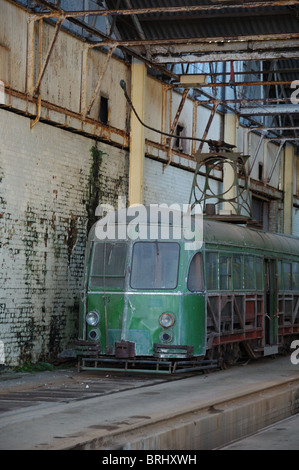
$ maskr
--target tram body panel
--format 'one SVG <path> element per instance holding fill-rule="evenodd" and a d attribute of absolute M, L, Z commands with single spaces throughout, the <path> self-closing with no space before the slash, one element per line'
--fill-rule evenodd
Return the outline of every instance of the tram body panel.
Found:
<path fill-rule="evenodd" d="M 187 250 L 183 240 L 100 240 L 96 239 L 94 229 L 90 233 L 86 258 L 84 290 L 80 310 L 79 340 L 88 347 L 89 342 L 98 345 L 97 354 L 102 357 L 118 357 L 155 359 L 198 358 L 211 357 L 211 351 L 236 358 L 238 354 L 236 346 L 242 344 L 251 357 L 275 353 L 280 345 L 288 345 L 291 337 L 299 332 L 299 241 L 295 237 L 273 234 L 220 222 L 204 221 L 203 242 L 201 249 L 196 251 Z"/>

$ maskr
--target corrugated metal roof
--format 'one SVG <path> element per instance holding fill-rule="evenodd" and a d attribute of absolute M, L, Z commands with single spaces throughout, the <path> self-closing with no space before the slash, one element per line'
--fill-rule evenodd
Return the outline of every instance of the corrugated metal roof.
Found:
<path fill-rule="evenodd" d="M 244 9 L 240 8 L 229 8 L 225 5 L 220 10 L 188 11 L 174 13 L 164 12 L 158 12 L 137 15 L 146 39 L 187 38 L 198 38 L 251 35 L 278 34 L 292 32 L 299 32 L 299 23 L 298 19 L 299 11 L 298 7 L 292 6 L 273 6 L 271 1 L 268 7 Z M 208 0 L 197 2 L 190 0 L 162 0 L 158 2 L 151 0 L 131 0 L 132 8 L 138 8 L 175 7 L 199 5 L 212 7 L 216 5 Z M 129 40 L 138 39 L 138 34 L 133 24 L 131 17 L 117 17 L 117 28 L 123 40 Z M 115 9 L 115 2 L 107 0 L 107 6 L 111 9 Z M 127 9 L 126 5 L 122 2 L 120 9 Z"/>

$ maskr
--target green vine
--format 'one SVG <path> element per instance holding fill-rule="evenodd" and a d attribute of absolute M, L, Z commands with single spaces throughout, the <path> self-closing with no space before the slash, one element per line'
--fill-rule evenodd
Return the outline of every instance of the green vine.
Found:
<path fill-rule="evenodd" d="M 97 144 L 97 143 L 91 147 L 90 150 L 93 161 L 93 162 L 98 161 L 100 162 L 100 164 L 102 163 L 103 155 L 108 155 L 107 153 L 103 152 L 104 151 L 98 149 Z"/>
<path fill-rule="evenodd" d="M 108 155 L 108 154 L 99 149 L 97 143 L 90 148 L 90 153 L 92 158 L 92 162 L 90 174 L 89 191 L 89 197 L 86 205 L 88 216 L 88 231 L 95 222 L 96 221 L 95 212 L 100 200 L 101 196 L 101 179 L 100 170 L 104 155 Z"/>

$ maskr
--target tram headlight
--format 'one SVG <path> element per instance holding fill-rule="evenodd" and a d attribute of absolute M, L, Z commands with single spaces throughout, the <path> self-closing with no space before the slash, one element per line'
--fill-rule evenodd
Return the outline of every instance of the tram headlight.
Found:
<path fill-rule="evenodd" d="M 160 316 L 159 321 L 160 325 L 164 328 L 168 328 L 174 325 L 175 320 L 174 315 L 168 312 L 165 312 Z"/>
<path fill-rule="evenodd" d="M 93 329 L 89 331 L 88 336 L 90 340 L 95 341 L 99 340 L 100 336 L 100 332 L 97 329 Z"/>
<path fill-rule="evenodd" d="M 100 319 L 99 315 L 97 311 L 90 311 L 86 316 L 86 321 L 88 325 L 93 327 L 97 326 L 100 320 Z"/>

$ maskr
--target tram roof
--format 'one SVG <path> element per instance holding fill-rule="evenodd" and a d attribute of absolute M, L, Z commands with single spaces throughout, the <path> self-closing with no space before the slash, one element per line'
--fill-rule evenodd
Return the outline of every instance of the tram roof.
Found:
<path fill-rule="evenodd" d="M 204 238 L 204 242 L 213 244 L 239 246 L 245 248 L 253 248 L 265 252 L 275 252 L 293 255 L 299 255 L 299 238 L 284 234 L 273 233 L 237 225 L 220 221 L 204 220 L 203 228 Z"/>
<path fill-rule="evenodd" d="M 290 235 L 268 232 L 235 224 L 222 221 L 215 221 L 203 218 L 203 243 L 208 244 L 227 246 L 238 246 L 243 248 L 254 249 L 264 252 L 271 252 L 282 253 L 290 255 L 299 255 L 299 238 Z M 122 223 L 127 224 L 136 218 L 136 214 L 129 215 L 126 209 L 109 214 L 109 224 L 115 224 Z M 139 217 L 143 224 L 150 224 L 150 214 L 149 207 L 146 207 L 146 211 L 139 213 Z M 90 232 L 88 237 L 90 241 L 97 238 L 95 231 L 96 224 L 95 223 Z M 177 225 L 178 219 L 182 222 L 183 218 L 173 216 L 174 225 Z"/>

